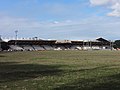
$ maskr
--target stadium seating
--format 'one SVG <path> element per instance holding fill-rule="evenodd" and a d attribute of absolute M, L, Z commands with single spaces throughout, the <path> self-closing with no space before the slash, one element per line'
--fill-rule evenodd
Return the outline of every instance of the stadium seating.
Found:
<path fill-rule="evenodd" d="M 9 47 L 11 48 L 8 50 L 15 51 L 20 51 L 25 50 L 23 48 L 17 45 L 10 45 Z"/>
<path fill-rule="evenodd" d="M 46 50 L 41 46 L 37 45 L 32 45 L 36 51 L 42 50 Z"/>
<path fill-rule="evenodd" d="M 51 47 L 54 49 L 52 50 L 56 50 L 57 46 L 55 45 L 51 45 Z"/>
<path fill-rule="evenodd" d="M 25 49 L 23 50 L 31 51 L 36 50 L 30 45 L 23 45 L 21 46 Z"/>
<path fill-rule="evenodd" d="M 62 45 L 57 47 L 57 48 L 61 50 L 65 50 L 66 48 Z"/>
<path fill-rule="evenodd" d="M 44 50 L 54 50 L 54 48 L 52 46 L 48 45 L 40 45 L 46 49 Z"/>
<path fill-rule="evenodd" d="M 73 45 L 69 48 L 72 50 L 82 50 L 81 46 L 77 45 Z"/>
<path fill-rule="evenodd" d="M 91 50 L 93 48 L 89 46 L 84 46 L 83 50 Z"/>
<path fill-rule="evenodd" d="M 99 50 L 102 49 L 98 46 L 92 46 L 92 49 L 95 50 Z"/>

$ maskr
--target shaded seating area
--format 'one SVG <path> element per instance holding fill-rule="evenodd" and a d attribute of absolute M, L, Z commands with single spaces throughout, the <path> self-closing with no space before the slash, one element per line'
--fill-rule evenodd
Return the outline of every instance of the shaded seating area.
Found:
<path fill-rule="evenodd" d="M 20 47 L 23 47 L 23 49 L 29 51 L 33 51 L 35 49 L 30 45 L 23 45 Z"/>
<path fill-rule="evenodd" d="M 21 51 L 25 50 L 21 47 L 17 45 L 9 45 L 10 49 L 9 47 L 9 50 L 14 51 Z"/>
<path fill-rule="evenodd" d="M 38 45 L 32 45 L 36 51 L 43 50 L 45 50 L 42 46 Z"/>
<path fill-rule="evenodd" d="M 54 50 L 54 48 L 52 46 L 48 45 L 40 45 L 46 49 L 44 50 Z"/>

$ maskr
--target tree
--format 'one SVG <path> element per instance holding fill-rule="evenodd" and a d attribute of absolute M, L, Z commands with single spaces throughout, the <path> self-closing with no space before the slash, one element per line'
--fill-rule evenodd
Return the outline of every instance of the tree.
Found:
<path fill-rule="evenodd" d="M 116 40 L 114 43 L 114 46 L 113 46 L 115 49 L 120 48 L 120 40 Z"/>

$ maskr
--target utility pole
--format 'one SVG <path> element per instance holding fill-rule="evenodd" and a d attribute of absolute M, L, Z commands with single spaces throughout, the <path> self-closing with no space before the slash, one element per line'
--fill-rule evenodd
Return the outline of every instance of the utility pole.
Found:
<path fill-rule="evenodd" d="M 2 39 L 0 34 L 0 51 L 2 51 Z"/>
<path fill-rule="evenodd" d="M 83 48 L 82 48 L 84 51 L 84 39 L 83 42 Z"/>
<path fill-rule="evenodd" d="M 113 50 L 113 42 L 114 41 L 110 40 L 110 49 Z"/>
<path fill-rule="evenodd" d="M 15 33 L 15 46 L 17 44 L 18 32 L 18 30 L 16 30 Z"/>
<path fill-rule="evenodd" d="M 90 39 L 90 48 L 92 51 L 92 41 Z"/>

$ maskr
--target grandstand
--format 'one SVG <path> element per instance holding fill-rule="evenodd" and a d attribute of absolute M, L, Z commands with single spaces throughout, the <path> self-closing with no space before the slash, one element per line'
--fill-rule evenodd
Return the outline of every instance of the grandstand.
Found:
<path fill-rule="evenodd" d="M 99 38 L 95 40 L 85 40 L 77 41 L 73 40 L 75 41 L 65 40 L 46 40 L 38 39 L 40 40 L 32 39 L 23 39 L 11 40 L 7 40 L 7 41 L 3 39 L 0 39 L 0 50 L 16 51 L 32 51 L 36 50 L 34 51 L 45 50 L 109 50 L 113 48 L 110 41 L 107 40 L 103 38 Z"/>

